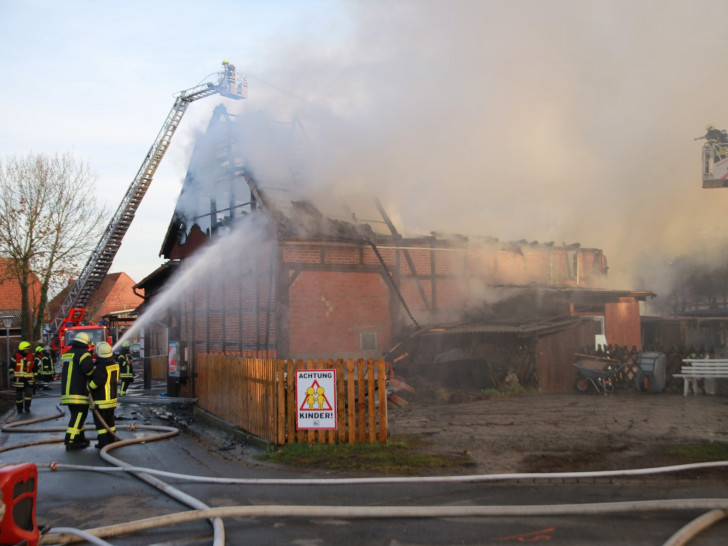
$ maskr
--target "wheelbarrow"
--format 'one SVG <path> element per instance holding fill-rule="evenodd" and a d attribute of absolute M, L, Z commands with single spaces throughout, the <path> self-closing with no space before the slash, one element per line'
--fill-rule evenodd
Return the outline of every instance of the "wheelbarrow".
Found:
<path fill-rule="evenodd" d="M 608 394 L 613 392 L 615 388 L 617 370 L 610 364 L 592 360 L 582 360 L 573 364 L 577 371 L 577 378 L 575 384 L 575 389 L 580 392 L 584 393 L 588 391 L 592 388 L 599 394 Z"/>

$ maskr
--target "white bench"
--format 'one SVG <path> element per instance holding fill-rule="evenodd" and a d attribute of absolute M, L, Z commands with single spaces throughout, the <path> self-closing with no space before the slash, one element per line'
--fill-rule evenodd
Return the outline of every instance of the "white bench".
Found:
<path fill-rule="evenodd" d="M 681 372 L 672 376 L 684 379 L 684 394 L 686 397 L 691 386 L 693 394 L 697 394 L 698 379 L 714 378 L 715 379 L 728 378 L 728 359 L 683 359 L 683 362 L 689 364 L 681 367 Z"/>

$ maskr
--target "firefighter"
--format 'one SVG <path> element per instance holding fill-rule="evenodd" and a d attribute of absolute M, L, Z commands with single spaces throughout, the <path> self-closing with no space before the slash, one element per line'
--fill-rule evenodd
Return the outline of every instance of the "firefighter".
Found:
<path fill-rule="evenodd" d="M 89 384 L 89 394 L 93 404 L 93 416 L 97 434 L 97 443 L 95 447 L 99 449 L 115 441 L 115 410 L 117 403 L 117 389 L 120 371 L 119 363 L 114 359 L 111 346 L 106 342 L 101 342 L 96 347 L 97 360 Z"/>
<path fill-rule="evenodd" d="M 40 386 L 41 376 L 41 364 L 43 347 L 40 345 L 36 345 L 34 353 L 34 375 L 33 394 L 35 395 L 37 391 Z"/>
<path fill-rule="evenodd" d="M 70 348 L 62 357 L 61 398 L 61 403 L 69 407 L 70 417 L 64 441 L 67 450 L 82 449 L 87 447 L 91 444 L 85 437 L 85 429 L 84 424 L 88 414 L 89 406 L 87 383 L 94 369 L 94 364 L 91 352 L 89 352 L 90 336 L 84 332 L 79 332 L 74 338 Z"/>
<path fill-rule="evenodd" d="M 16 390 L 16 408 L 18 413 L 29 412 L 32 400 L 34 379 L 34 363 L 35 359 L 33 351 L 29 342 L 25 341 L 20 341 L 16 355 L 16 361 L 13 384 Z"/>
<path fill-rule="evenodd" d="M 50 382 L 52 381 L 55 370 L 50 346 L 44 346 L 41 354 L 40 371 L 40 378 L 42 382 L 42 387 L 45 391 L 50 389 Z"/>
<path fill-rule="evenodd" d="M 132 363 L 132 357 L 130 353 L 130 341 L 124 341 L 120 351 L 118 354 L 117 359 L 120 368 L 121 388 L 120 386 L 119 396 L 124 396 L 126 393 L 129 386 L 134 381 L 134 375 Z"/>
<path fill-rule="evenodd" d="M 715 127 L 713 124 L 708 124 L 706 127 L 706 134 L 699 139 L 705 139 L 711 142 L 715 143 L 719 143 L 723 142 L 723 132 Z"/>

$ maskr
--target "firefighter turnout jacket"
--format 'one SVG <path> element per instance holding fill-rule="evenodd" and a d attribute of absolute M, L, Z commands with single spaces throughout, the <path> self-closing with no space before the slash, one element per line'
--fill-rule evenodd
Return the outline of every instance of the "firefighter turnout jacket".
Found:
<path fill-rule="evenodd" d="M 117 357 L 120 369 L 120 378 L 126 382 L 127 384 L 133 382 L 134 378 L 134 375 L 132 363 L 132 357 L 128 349 L 124 348 L 121 352 Z"/>
<path fill-rule="evenodd" d="M 97 361 L 93 370 L 89 387 L 91 396 L 96 406 L 101 409 L 115 408 L 117 405 L 117 392 L 119 381 L 119 365 L 113 357 L 103 358 L 97 356 Z"/>
<path fill-rule="evenodd" d="M 17 388 L 23 387 L 27 383 L 32 385 L 34 381 L 35 367 L 35 356 L 32 350 L 25 352 L 20 352 L 16 353 L 16 363 L 14 371 L 14 377 L 13 386 Z"/>
<path fill-rule="evenodd" d="M 52 358 L 49 352 L 43 351 L 40 362 L 40 368 L 39 372 L 41 376 L 52 376 L 55 370 L 54 369 Z"/>
<path fill-rule="evenodd" d="M 73 340 L 71 347 L 62 357 L 61 396 L 61 404 L 89 404 L 87 385 L 89 378 L 93 372 L 94 366 L 92 355 L 85 344 Z"/>

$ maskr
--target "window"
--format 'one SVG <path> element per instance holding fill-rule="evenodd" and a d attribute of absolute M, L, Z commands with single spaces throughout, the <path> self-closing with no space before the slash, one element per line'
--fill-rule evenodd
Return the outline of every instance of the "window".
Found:
<path fill-rule="evenodd" d="M 360 343 L 362 351 L 369 351 L 377 349 L 377 333 L 360 333 Z"/>

